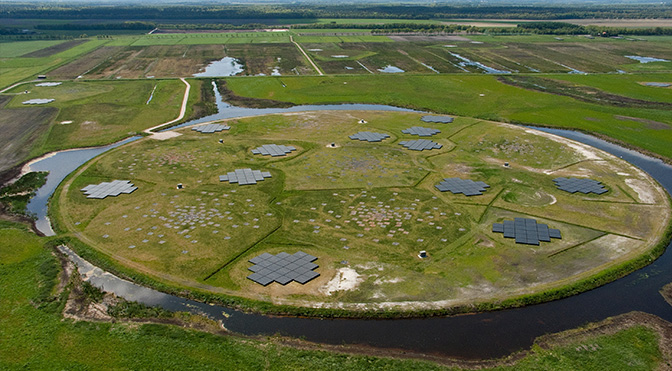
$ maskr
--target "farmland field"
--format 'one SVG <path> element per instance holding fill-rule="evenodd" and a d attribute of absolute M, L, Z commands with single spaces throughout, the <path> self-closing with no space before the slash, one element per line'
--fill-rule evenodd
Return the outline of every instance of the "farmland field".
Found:
<path fill-rule="evenodd" d="M 63 188 L 56 217 L 60 225 L 117 262 L 166 283 L 266 301 L 281 300 L 299 305 L 371 307 L 382 305 L 404 308 L 420 305 L 435 308 L 500 299 L 547 290 L 596 275 L 604 269 L 629 260 L 656 246 L 669 221 L 669 205 L 664 191 L 640 171 L 606 154 L 522 128 L 467 118 L 457 118 L 453 124 L 432 124 L 442 132 L 431 138 L 444 147 L 427 152 L 409 151 L 398 145 L 401 140 L 415 139 L 400 130 L 421 124 L 419 113 L 328 112 L 275 115 L 229 121 L 231 131 L 208 135 L 180 128 L 181 136 L 161 143 L 149 138 L 111 151 L 83 170 Z M 305 285 L 294 283 L 264 287 L 247 279 L 250 258 L 261 254 L 300 250 L 317 256 L 320 277 Z M 492 232 L 492 224 L 527 216 L 562 231 L 563 239 L 527 248 Z M 610 191 L 602 196 L 569 194 L 557 190 L 553 177 L 588 176 L 602 181 Z M 133 194 L 100 200 L 86 198 L 79 188 L 115 179 L 130 179 L 139 189 Z M 451 176 L 487 182 L 490 186 L 484 195 L 474 197 L 438 192 L 434 185 Z M 218 182 L 218 176 L 239 168 L 269 170 L 273 177 L 251 187 Z M 250 152 L 254 147 L 271 143 L 295 146 L 296 150 L 284 158 L 263 158 Z M 347 137 L 361 130 L 381 132 L 391 136 L 381 143 L 358 142 Z M 418 250 L 427 250 L 429 259 L 418 259 Z"/>

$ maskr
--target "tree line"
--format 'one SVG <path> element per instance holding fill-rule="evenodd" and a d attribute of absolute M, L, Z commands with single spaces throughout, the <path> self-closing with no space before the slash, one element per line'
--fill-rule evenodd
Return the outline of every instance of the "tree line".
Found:
<path fill-rule="evenodd" d="M 329 18 L 428 19 L 473 18 L 480 19 L 541 19 L 539 20 L 586 18 L 672 18 L 672 4 L 595 4 L 547 5 L 483 6 L 451 5 L 438 4 L 428 5 L 392 5 L 350 4 L 346 5 L 298 4 L 266 5 L 163 5 L 143 6 L 73 5 L 64 4 L 54 5 L 42 4 L 36 5 L 16 3 L 0 4 L 0 18 L 39 19 L 71 19 L 75 20 L 92 19 L 160 21 L 175 20 L 195 20 L 258 19 L 306 19 Z"/>

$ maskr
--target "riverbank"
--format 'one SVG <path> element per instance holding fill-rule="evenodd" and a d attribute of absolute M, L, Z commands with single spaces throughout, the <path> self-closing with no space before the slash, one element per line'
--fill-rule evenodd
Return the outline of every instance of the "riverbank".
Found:
<path fill-rule="evenodd" d="M 600 339 L 617 335 L 626 330 L 641 328 L 646 328 L 657 334 L 657 345 L 665 362 L 669 365 L 672 360 L 672 324 L 656 316 L 640 312 L 632 312 L 609 318 L 596 323 L 590 323 L 580 328 L 542 336 L 535 340 L 532 349 L 519 351 L 505 357 L 496 359 L 467 360 L 400 349 L 388 349 L 357 345 L 339 345 L 319 344 L 304 340 L 280 336 L 244 336 L 229 332 L 222 325 L 208 319 L 199 320 L 192 317 L 127 319 L 123 318 L 114 318 L 101 309 L 101 305 L 90 301 L 84 306 L 74 302 L 72 292 L 82 292 L 81 285 L 83 281 L 77 278 L 77 270 L 69 259 L 58 252 L 63 272 L 59 277 L 59 287 L 63 288 L 70 284 L 71 292 L 62 312 L 65 317 L 76 321 L 105 322 L 124 324 L 134 327 L 150 324 L 167 325 L 176 325 L 184 328 L 207 332 L 215 335 L 251 341 L 269 341 L 274 344 L 299 351 L 322 352 L 352 356 L 379 357 L 403 360 L 416 360 L 430 362 L 453 368 L 468 369 L 477 369 L 507 367 L 524 370 L 524 364 L 537 363 L 542 359 L 551 355 L 563 354 L 562 349 L 573 349 L 578 354 L 590 354 L 594 356 L 596 352 L 601 352 Z M 113 302 L 120 299 L 115 299 L 106 293 L 106 301 Z"/>

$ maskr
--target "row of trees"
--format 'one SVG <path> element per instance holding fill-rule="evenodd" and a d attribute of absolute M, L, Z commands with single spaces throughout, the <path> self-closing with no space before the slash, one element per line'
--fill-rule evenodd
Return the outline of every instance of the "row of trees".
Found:
<path fill-rule="evenodd" d="M 659 27 L 649 28 L 627 28 L 596 26 L 585 26 L 562 22 L 529 22 L 507 27 L 484 27 L 450 24 L 426 24 L 404 23 L 370 24 L 335 24 L 337 23 L 298 25 L 292 26 L 293 29 L 370 29 L 375 34 L 406 33 L 463 33 L 520 34 L 572 35 L 614 36 L 619 35 L 672 35 L 672 28 L 663 28 Z"/>
<path fill-rule="evenodd" d="M 509 6 L 423 5 L 379 5 L 357 4 L 335 5 L 299 4 L 271 5 L 210 5 L 196 6 L 192 5 L 142 6 L 112 6 L 100 5 L 96 6 L 64 5 L 29 5 L 17 3 L 0 5 L 0 18 L 47 19 L 97 19 L 120 20 L 143 20 L 160 21 L 173 20 L 272 19 L 358 18 L 417 19 L 439 19 L 462 18 L 493 19 L 503 18 L 514 19 L 540 19 L 544 20 L 582 18 L 672 18 L 672 5 L 664 3 L 656 4 L 632 4 L 586 5 L 576 4 L 561 6 L 527 5 Z"/>

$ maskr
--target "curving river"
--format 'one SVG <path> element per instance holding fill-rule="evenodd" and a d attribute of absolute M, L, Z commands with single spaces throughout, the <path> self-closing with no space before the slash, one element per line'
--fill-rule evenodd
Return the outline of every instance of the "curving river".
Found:
<path fill-rule="evenodd" d="M 222 322 L 228 330 L 247 335 L 266 335 L 279 334 L 302 338 L 309 341 L 336 344 L 363 344 L 376 347 L 394 348 L 468 359 L 501 357 L 530 346 L 535 338 L 541 335 L 578 327 L 588 322 L 599 321 L 608 317 L 636 310 L 653 314 L 672 322 L 672 308 L 659 293 L 660 288 L 672 281 L 672 252 L 671 243 L 664 254 L 652 264 L 616 281 L 593 290 L 561 300 L 521 308 L 469 315 L 416 319 L 374 320 L 364 319 L 332 320 L 286 317 L 277 317 L 243 313 L 229 308 L 205 304 L 166 294 L 131 283 L 105 272 L 85 261 L 66 247 L 60 247 L 77 265 L 85 279 L 94 285 L 122 297 L 149 305 L 157 305 L 169 310 L 201 313 Z M 566 130 L 534 128 L 581 142 L 620 157 L 645 171 L 658 181 L 668 192 L 672 194 L 672 167 L 660 161 L 585 134 Z M 287 109 L 248 109 L 232 107 L 220 102 L 220 113 L 181 125 L 185 126 L 225 118 L 259 115 L 271 113 L 337 109 L 368 109 L 409 111 L 395 107 L 372 105 L 298 106 Z M 53 169 L 37 161 L 30 168 L 50 171 L 63 167 L 63 161 L 53 161 Z M 71 171 L 105 150 L 79 157 Z M 44 190 L 51 194 L 57 185 L 47 182 L 52 191 Z M 46 208 L 46 199 L 42 196 Z"/>

